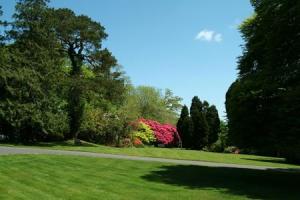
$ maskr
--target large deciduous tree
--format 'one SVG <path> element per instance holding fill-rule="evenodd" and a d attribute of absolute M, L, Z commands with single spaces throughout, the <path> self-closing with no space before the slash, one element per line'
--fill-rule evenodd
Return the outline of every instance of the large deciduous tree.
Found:
<path fill-rule="evenodd" d="M 180 103 L 182 100 L 182 98 L 178 96 L 174 96 L 174 94 L 170 89 L 166 89 L 164 95 L 163 99 L 167 109 L 171 111 L 171 112 L 178 113 L 182 107 L 181 103 Z"/>
<path fill-rule="evenodd" d="M 290 160 L 300 162 L 300 123 L 299 119 L 300 107 L 300 62 L 300 16 L 299 12 L 300 8 L 300 2 L 296 0 L 251 0 L 255 10 L 255 14 L 244 22 L 240 27 L 245 43 L 243 55 L 239 59 L 239 77 L 231 86 L 226 95 L 226 108 L 228 117 L 229 135 L 236 145 L 263 153 L 284 156 Z"/>
<path fill-rule="evenodd" d="M 141 118 L 150 119 L 158 121 L 161 123 L 167 123 L 176 124 L 178 116 L 178 112 L 177 111 L 181 106 L 180 102 L 181 98 L 174 96 L 170 90 L 166 90 L 164 94 L 158 89 L 153 87 L 147 86 L 139 86 L 135 88 L 133 87 L 129 87 L 127 97 L 125 101 L 124 110 L 130 113 L 132 119 Z"/>
<path fill-rule="evenodd" d="M 70 132 L 71 136 L 77 141 L 77 137 L 82 121 L 85 102 L 84 95 L 83 96 L 84 91 L 87 86 L 86 80 L 82 78 L 83 76 L 82 72 L 84 64 L 93 70 L 97 77 L 100 76 L 107 76 L 111 74 L 111 68 L 117 66 L 117 61 L 107 49 L 102 49 L 102 42 L 107 36 L 104 30 L 104 27 L 99 23 L 84 15 L 77 15 L 72 11 L 68 9 L 53 9 L 52 15 L 55 20 L 55 32 L 60 43 L 62 49 L 71 61 L 71 69 L 70 74 L 71 80 L 71 84 L 69 92 L 68 104 L 69 108 Z"/>

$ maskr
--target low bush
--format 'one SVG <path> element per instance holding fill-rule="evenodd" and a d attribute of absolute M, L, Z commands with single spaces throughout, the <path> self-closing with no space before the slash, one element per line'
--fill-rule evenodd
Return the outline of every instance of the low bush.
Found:
<path fill-rule="evenodd" d="M 150 127 L 150 128 L 153 132 L 156 139 L 156 144 L 163 144 L 166 146 L 177 146 L 180 144 L 181 140 L 176 128 L 176 127 L 173 126 L 168 124 L 161 124 L 158 122 L 153 120 L 141 119 L 140 118 L 139 122 L 143 123 Z"/>
<path fill-rule="evenodd" d="M 240 151 L 238 147 L 234 146 L 229 146 L 225 148 L 224 151 L 226 153 L 239 153 Z"/>
<path fill-rule="evenodd" d="M 207 147 L 205 147 L 205 150 L 211 152 L 224 152 L 224 149 L 219 140 L 218 141 Z"/>
<path fill-rule="evenodd" d="M 123 139 L 122 139 L 120 143 L 120 147 L 132 147 L 133 143 L 132 145 L 132 142 L 130 138 L 125 138 Z"/>
<path fill-rule="evenodd" d="M 144 147 L 144 146 L 142 142 L 139 138 L 135 138 L 133 142 L 133 145 L 136 147 Z"/>
<path fill-rule="evenodd" d="M 128 138 L 128 126 L 126 120 L 122 114 L 117 112 L 118 111 L 113 111 L 105 112 L 99 108 L 87 107 L 84 116 L 83 121 L 78 138 L 91 142 L 102 144 L 116 145 L 118 146 L 122 145 L 122 139 Z"/>
<path fill-rule="evenodd" d="M 139 122 L 137 128 L 137 130 L 132 133 L 134 138 L 138 138 L 145 144 L 151 144 L 156 141 L 156 139 L 154 133 L 149 126 L 148 126 L 144 123 L 143 122 Z"/>

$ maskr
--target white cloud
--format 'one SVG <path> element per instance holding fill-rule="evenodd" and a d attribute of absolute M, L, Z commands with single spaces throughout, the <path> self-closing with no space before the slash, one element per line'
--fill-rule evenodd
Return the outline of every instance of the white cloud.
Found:
<path fill-rule="evenodd" d="M 195 38 L 197 40 L 199 40 L 211 42 L 213 41 L 214 42 L 221 42 L 222 40 L 222 34 L 218 33 L 215 33 L 217 32 L 210 30 L 204 29 L 198 33 Z"/>
<path fill-rule="evenodd" d="M 200 40 L 211 41 L 213 38 L 214 31 L 210 31 L 205 29 L 206 30 L 203 30 L 197 34 L 196 39 L 196 40 Z"/>

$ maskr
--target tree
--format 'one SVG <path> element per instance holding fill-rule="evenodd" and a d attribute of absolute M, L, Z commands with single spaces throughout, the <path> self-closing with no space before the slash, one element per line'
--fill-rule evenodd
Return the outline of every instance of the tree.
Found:
<path fill-rule="evenodd" d="M 4 35 L 1 34 L 1 31 L 0 33 L 0 44 L 2 47 L 2 43 L 4 39 Z M 0 26 L 2 29 L 6 24 L 6 22 L 1 20 L 0 18 Z M 2 7 L 0 4 L 0 17 L 3 15 Z"/>
<path fill-rule="evenodd" d="M 123 129 L 125 114 L 119 109 L 122 105 L 125 97 L 126 78 L 109 50 L 101 48 L 102 40 L 107 37 L 102 26 L 88 17 L 81 15 L 77 16 L 70 9 L 54 9 L 48 7 L 48 0 L 19 0 L 16 5 L 16 11 L 5 37 L 0 35 L 0 51 L 1 55 L 0 64 L 0 134 L 5 135 L 7 139 L 16 142 L 32 142 L 67 138 L 71 135 L 76 139 L 80 129 L 84 113 L 88 116 L 96 116 L 93 124 L 99 125 L 98 119 L 104 119 L 107 126 L 101 127 L 109 132 L 121 132 L 116 127 L 120 125 L 119 129 Z M 0 26 L 7 24 L 0 21 Z M 84 108 L 88 104 L 89 109 Z M 123 120 L 114 120 L 116 118 Z M 96 113 L 91 113 L 96 110 Z"/>
<path fill-rule="evenodd" d="M 207 122 L 209 130 L 208 139 L 208 146 L 212 145 L 213 143 L 217 141 L 218 137 L 219 130 L 220 126 L 220 121 L 219 117 L 218 112 L 215 106 L 213 105 L 210 106 L 208 102 L 204 100 L 202 106 L 203 107 L 202 111 L 205 118 Z"/>
<path fill-rule="evenodd" d="M 182 98 L 178 96 L 174 96 L 173 92 L 169 89 L 166 89 L 164 95 L 164 101 L 167 109 L 175 113 L 179 112 L 182 107 L 181 103 L 180 103 L 182 100 Z"/>
<path fill-rule="evenodd" d="M 0 89 L 1 93 L 0 102 L 0 134 L 6 134 L 9 139 L 17 141 L 31 142 L 48 139 L 54 135 L 56 139 L 66 136 L 68 131 L 67 121 L 69 121 L 72 137 L 76 138 L 81 124 L 86 102 L 91 108 L 101 108 L 101 113 L 115 112 L 123 103 L 126 80 L 122 71 L 117 67 L 117 61 L 108 50 L 101 48 L 101 41 L 106 38 L 103 27 L 98 23 L 85 16 L 78 16 L 68 9 L 52 9 L 47 6 L 48 0 L 20 0 L 16 5 L 16 12 L 10 25 L 11 30 L 7 31 L 7 39 L 0 49 L 2 58 L 0 62 Z"/>
<path fill-rule="evenodd" d="M 226 97 L 226 110 L 228 119 L 229 135 L 230 141 L 236 146 L 253 151 L 258 149 L 270 152 L 274 151 L 271 147 L 274 141 L 272 143 L 272 137 L 267 130 L 268 126 L 269 125 L 265 124 L 268 113 L 263 109 L 263 105 L 262 92 L 257 85 L 257 82 L 249 80 L 236 80 L 230 87 L 227 92 Z"/>
<path fill-rule="evenodd" d="M 206 115 L 210 106 L 208 102 L 205 100 L 204 100 L 202 105 L 203 109 L 202 107 L 202 112 Z"/>
<path fill-rule="evenodd" d="M 65 130 L 64 124 L 66 117 L 63 108 L 64 103 L 57 92 L 59 88 L 57 83 L 60 83 L 62 74 L 61 68 L 62 59 L 57 48 L 59 46 L 55 39 L 55 35 L 48 29 L 51 22 L 47 10 L 46 1 L 40 0 L 21 0 L 16 5 L 16 12 L 13 16 L 13 20 L 10 24 L 12 28 L 7 34 L 9 41 L 4 44 L 3 51 L 3 58 L 1 66 L 0 88 L 1 92 L 0 105 L 0 117 L 1 131 L 9 140 L 13 141 L 34 142 L 41 139 L 48 139 L 54 137 L 62 138 L 63 131 Z"/>
<path fill-rule="evenodd" d="M 69 109 L 70 127 L 70 133 L 74 138 L 75 143 L 78 141 L 77 138 L 82 121 L 85 102 L 85 98 L 83 94 L 87 86 L 86 82 L 82 77 L 82 72 L 84 63 L 93 70 L 98 76 L 100 74 L 104 76 L 110 75 L 111 68 L 117 65 L 117 61 L 107 49 L 101 49 L 102 40 L 106 39 L 107 35 L 104 31 L 104 27 L 99 23 L 92 20 L 88 17 L 84 15 L 77 15 L 72 11 L 68 9 L 52 9 L 52 16 L 55 20 L 55 32 L 62 49 L 71 61 L 71 70 L 70 75 L 72 83 L 69 90 L 68 105 Z"/>
<path fill-rule="evenodd" d="M 205 117 L 209 128 L 208 141 L 208 145 L 212 145 L 214 143 L 218 140 L 218 134 L 220 131 L 220 121 L 217 109 L 216 108 L 214 105 L 208 107 Z"/>
<path fill-rule="evenodd" d="M 181 138 L 182 142 L 182 146 L 185 148 L 191 148 L 192 146 L 192 136 L 191 138 L 192 130 L 192 126 L 191 119 L 190 119 L 188 107 L 185 104 L 182 108 L 180 116 L 177 123 L 177 130 Z"/>
<path fill-rule="evenodd" d="M 164 107 L 164 103 L 161 97 L 160 91 L 152 87 L 144 86 L 141 86 L 137 87 L 135 92 L 137 100 L 137 105 L 140 111 L 140 117 L 146 118 L 147 119 L 151 119 L 161 121 L 163 120 L 162 115 L 162 114 Z"/>
<path fill-rule="evenodd" d="M 195 149 L 201 149 L 207 145 L 208 140 L 209 128 L 207 122 L 203 113 L 203 106 L 200 100 L 196 95 L 195 97 L 193 97 L 191 106 L 190 111 L 191 118 L 193 129 L 192 133 L 193 143 L 192 147 Z"/>
<path fill-rule="evenodd" d="M 0 27 L 1 29 L 5 27 L 6 23 L 6 22 L 1 20 L 2 15 L 3 15 L 2 7 L 0 4 Z M 3 45 L 3 42 L 5 38 L 4 33 L 3 35 L 2 31 L 0 31 L 0 48 L 3 47 L 4 43 Z"/>
<path fill-rule="evenodd" d="M 299 118 L 296 113 L 300 113 L 299 98 L 300 100 L 300 75 L 299 71 L 300 47 L 300 40 L 299 36 L 300 30 L 300 16 L 298 11 L 300 8 L 300 2 L 295 0 L 290 1 L 284 0 L 263 0 L 259 1 L 253 0 L 251 2 L 255 10 L 255 14 L 251 17 L 243 22 L 240 28 L 243 37 L 246 43 L 244 47 L 243 55 L 239 58 L 239 77 L 230 87 L 226 95 L 226 108 L 228 116 L 229 135 L 233 142 L 240 147 L 271 155 L 281 155 L 292 161 L 300 161 L 300 148 L 299 137 L 300 123 Z"/>
<path fill-rule="evenodd" d="M 130 113 L 132 119 L 135 120 L 138 118 L 142 118 L 155 120 L 161 123 L 168 123 L 175 124 L 177 120 L 178 115 L 177 110 L 180 104 L 181 97 L 173 96 L 171 91 L 167 94 L 162 94 L 160 90 L 153 87 L 147 86 L 139 86 L 135 88 L 129 86 L 126 100 L 123 109 Z"/>
<path fill-rule="evenodd" d="M 231 144 L 229 144 L 228 135 L 228 125 L 226 121 L 221 120 L 220 123 L 220 130 L 219 134 L 218 141 L 220 141 L 221 152 L 222 150 L 223 152 L 225 148 Z"/>

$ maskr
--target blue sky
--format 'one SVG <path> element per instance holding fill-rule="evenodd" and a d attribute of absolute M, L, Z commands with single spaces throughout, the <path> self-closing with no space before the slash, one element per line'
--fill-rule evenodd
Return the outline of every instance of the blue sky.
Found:
<path fill-rule="evenodd" d="M 169 88 L 177 95 L 183 98 L 183 103 L 189 105 L 193 96 L 198 95 L 201 100 L 205 100 L 217 106 L 220 116 L 224 116 L 225 108 L 224 104 L 226 91 L 236 77 L 237 56 L 241 55 L 243 41 L 237 29 L 238 24 L 254 12 L 248 0 L 132 0 L 52 0 L 50 5 L 56 7 L 66 7 L 72 9 L 78 14 L 84 14 L 101 23 L 105 28 L 109 36 L 104 45 L 110 49 L 121 64 L 134 85 L 150 85 L 161 89 Z M 13 12 L 15 0 L 0 0 L 4 13 L 4 17 L 8 18 Z"/>

